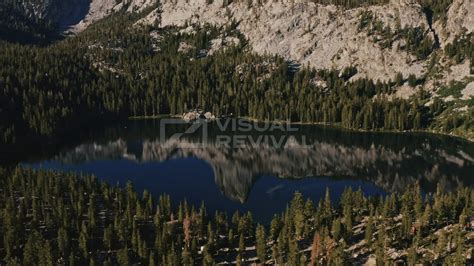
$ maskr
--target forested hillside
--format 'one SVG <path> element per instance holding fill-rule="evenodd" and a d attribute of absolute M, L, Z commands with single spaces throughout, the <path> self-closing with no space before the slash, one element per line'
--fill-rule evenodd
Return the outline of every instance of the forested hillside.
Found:
<path fill-rule="evenodd" d="M 449 103 L 437 100 L 429 106 L 424 105 L 433 98 L 422 90 L 410 99 L 389 99 L 383 96 L 394 92 L 396 86 L 405 82 L 406 77 L 401 76 L 391 82 L 380 82 L 367 79 L 349 80 L 358 71 L 354 66 L 341 71 L 332 70 L 317 71 L 309 67 L 300 67 L 277 56 L 263 56 L 252 53 L 247 47 L 245 38 L 231 25 L 225 28 L 204 26 L 196 33 L 180 33 L 174 28 L 157 29 L 153 27 L 138 28 L 130 26 L 136 19 L 136 15 L 117 15 L 95 25 L 84 33 L 46 47 L 26 46 L 2 42 L 0 52 L 0 60 L 3 66 L 0 70 L 1 98 L 0 119 L 4 134 L 3 141 L 12 142 L 18 132 L 29 132 L 50 136 L 69 127 L 79 127 L 94 120 L 135 116 L 154 116 L 160 114 L 179 114 L 196 107 L 221 115 L 233 114 L 267 120 L 283 120 L 332 123 L 355 129 L 415 130 L 436 128 L 447 133 L 456 127 L 472 131 L 472 113 L 440 119 L 440 114 L 449 107 Z M 231 37 L 238 39 L 240 44 L 225 47 L 210 56 L 206 54 L 211 48 L 211 41 Z M 463 43 L 448 49 L 464 54 Z M 424 81 L 409 76 L 408 81 L 413 86 Z"/>
<path fill-rule="evenodd" d="M 373 131 L 431 131 L 474 139 L 474 33 L 470 17 L 474 12 L 471 0 L 336 0 L 294 1 L 236 0 L 170 1 L 138 0 L 116 1 L 0 0 L 0 151 L 18 149 L 23 139 L 48 140 L 45 145 L 53 144 L 62 135 L 114 121 L 140 117 L 155 118 L 161 115 L 177 115 L 198 108 L 220 117 L 245 117 L 257 120 L 331 124 L 354 130 Z M 418 263 L 459 265 L 473 263 L 473 241 L 474 190 L 461 188 L 454 192 L 423 193 L 417 184 L 400 194 L 366 198 L 362 191 L 345 190 L 339 201 L 331 201 L 330 190 L 321 202 L 310 202 L 297 192 L 284 213 L 276 214 L 270 224 L 257 224 L 250 213 L 208 213 L 205 206 L 190 206 L 186 201 L 172 202 L 166 194 L 154 200 L 148 192 L 135 191 L 132 183 L 121 189 L 98 181 L 93 177 L 20 168 L 0 169 L 0 264 L 15 265 L 91 264 L 210 265 L 217 263 L 258 263 L 300 265 L 314 264 L 349 265 L 373 261 L 379 265 L 402 262 L 411 265 Z M 351 151 L 349 146 L 319 144 L 327 153 L 317 151 L 324 163 L 341 152 L 352 164 L 367 170 L 367 166 L 354 159 L 357 153 L 367 162 L 367 153 L 383 161 L 374 165 L 392 173 L 397 181 L 399 177 L 392 165 L 398 161 L 373 153 L 376 148 L 369 136 L 366 141 L 374 148 Z M 453 147 L 453 155 L 437 149 L 438 155 L 465 171 L 464 160 L 472 161 L 471 156 Z M 443 171 L 430 156 L 437 147 L 429 147 L 426 162 L 442 175 Z M 64 37 L 68 29 L 79 24 L 75 35 Z M 410 156 L 403 146 L 410 142 L 397 143 L 401 153 Z M 291 157 L 299 164 L 299 157 L 292 153 L 283 157 Z M 434 174 L 423 179 L 435 184 Z M 235 171 L 242 179 L 244 166 Z M 459 185 L 456 172 L 452 171 L 454 182 Z M 253 157 L 246 165 L 259 162 Z M 221 160 L 214 151 L 209 156 Z M 346 141 L 354 147 L 353 138 Z M 419 158 L 425 154 L 413 151 Z M 266 152 L 260 160 L 268 160 Z"/>
<path fill-rule="evenodd" d="M 37 18 L 29 16 L 23 6 L 19 1 L 11 0 L 5 0 L 0 2 L 0 39 L 14 42 L 43 44 L 49 42 L 57 37 L 57 29 L 53 23 L 46 19 Z"/>
<path fill-rule="evenodd" d="M 366 198 L 361 191 L 345 190 L 339 202 L 331 202 L 328 190 L 324 200 L 317 203 L 305 199 L 297 192 L 284 213 L 276 214 L 269 225 L 261 225 L 254 222 L 251 213 L 207 213 L 204 203 L 200 206 L 191 206 L 185 202 L 173 203 L 166 194 L 155 200 L 146 191 L 141 195 L 134 191 L 133 185 L 129 184 L 124 188 L 112 187 L 91 177 L 78 178 L 72 175 L 22 169 L 0 171 L 0 228 L 3 238 L 0 248 L 0 262 L 12 265 L 51 264 L 127 265 L 134 263 L 153 265 L 210 265 L 221 262 L 232 262 L 238 265 L 251 262 L 286 263 L 290 265 L 324 264 L 349 265 L 371 257 L 379 264 L 389 264 L 402 261 L 411 265 L 418 263 L 462 265 L 472 259 L 472 235 L 471 227 L 474 210 L 474 193 L 466 188 L 447 194 L 441 193 L 422 195 L 416 185 L 400 195 Z"/>
<path fill-rule="evenodd" d="M 5 1 L 0 4 L 1 17 L 0 42 L 0 120 L 1 143 L 13 143 L 19 137 L 35 135 L 50 136 L 96 122 L 137 116 L 176 115 L 197 107 L 220 116 L 230 114 L 265 120 L 278 120 L 337 124 L 347 128 L 367 130 L 430 130 L 461 135 L 472 139 L 474 123 L 474 105 L 468 86 L 472 85 L 470 74 L 462 79 L 449 77 L 450 68 L 472 64 L 474 52 L 474 39 L 472 33 L 466 32 L 442 48 L 423 25 L 419 27 L 385 25 L 379 11 L 368 8 L 356 14 L 361 38 L 367 38 L 381 49 L 390 50 L 398 49 L 399 53 L 425 65 L 428 72 L 421 75 L 401 73 L 389 73 L 393 78 L 382 81 L 365 77 L 360 73 L 362 66 L 358 65 L 336 68 L 320 69 L 275 55 L 256 53 L 249 43 L 254 42 L 242 34 L 241 21 L 232 20 L 226 25 L 197 24 L 190 22 L 183 26 L 162 26 L 159 21 L 144 23 L 143 19 L 157 11 L 155 4 L 138 12 L 128 12 L 123 9 L 101 21 L 93 24 L 85 31 L 75 36 L 43 46 L 23 44 L 27 42 L 44 44 L 51 41 L 50 36 L 58 27 L 46 17 L 35 18 L 27 8 L 29 3 L 20 4 L 15 1 Z M 452 1 L 421 1 L 431 23 L 445 18 Z M 323 5 L 335 4 L 347 8 L 369 7 L 387 4 L 386 1 L 316 1 Z M 257 7 L 263 3 L 250 2 Z M 135 2 L 124 4 L 132 6 Z"/>

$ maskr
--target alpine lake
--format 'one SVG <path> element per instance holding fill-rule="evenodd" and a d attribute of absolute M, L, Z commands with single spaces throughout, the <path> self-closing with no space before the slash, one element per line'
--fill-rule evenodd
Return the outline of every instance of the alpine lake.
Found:
<path fill-rule="evenodd" d="M 326 189 L 330 190 L 332 199 L 337 200 L 345 188 L 360 189 L 368 196 L 382 196 L 394 192 L 402 192 L 409 186 L 418 182 L 424 193 L 434 192 L 438 189 L 451 191 L 464 187 L 474 187 L 474 143 L 446 136 L 423 133 L 389 133 L 355 132 L 332 127 L 313 125 L 270 126 L 243 120 L 186 123 L 171 119 L 130 120 L 82 132 L 80 137 L 63 138 L 62 143 L 26 145 L 19 150 L 7 152 L 2 155 L 6 159 L 14 158 L 20 166 L 38 169 L 72 172 L 82 175 L 92 175 L 113 185 L 125 186 L 130 180 L 139 194 L 147 189 L 155 198 L 167 193 L 175 204 L 185 199 L 198 208 L 204 202 L 209 212 L 226 211 L 230 215 L 236 211 L 244 212 L 251 211 L 258 222 L 268 223 L 274 214 L 283 212 L 296 190 L 316 202 L 325 196 Z"/>

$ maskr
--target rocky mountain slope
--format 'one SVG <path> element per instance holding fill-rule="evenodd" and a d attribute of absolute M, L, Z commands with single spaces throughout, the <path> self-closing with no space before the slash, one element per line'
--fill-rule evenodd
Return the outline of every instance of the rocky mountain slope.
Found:
<path fill-rule="evenodd" d="M 144 17 L 137 23 L 142 25 L 158 23 L 163 27 L 170 26 L 182 27 L 191 25 L 188 30 L 192 32 L 192 25 L 208 23 L 216 25 L 227 25 L 234 22 L 249 41 L 253 51 L 262 54 L 276 54 L 300 64 L 305 64 L 320 69 L 343 69 L 349 67 L 357 67 L 357 73 L 353 78 L 367 77 L 376 80 L 394 80 L 397 73 L 402 73 L 405 78 L 411 74 L 423 79 L 431 70 L 430 60 L 435 53 L 430 53 L 422 58 L 407 50 L 408 40 L 401 38 L 388 39 L 384 32 L 389 29 L 394 34 L 405 29 L 417 29 L 422 36 L 431 42 L 428 48 L 445 47 L 463 33 L 471 33 L 474 29 L 474 2 L 467 0 L 454 0 L 447 13 L 446 19 L 434 20 L 416 0 L 390 0 L 388 4 L 348 9 L 340 6 L 316 4 L 310 1 L 302 0 L 260 1 L 255 3 L 251 1 L 201 0 L 189 0 L 163 1 L 159 6 L 156 0 L 74 0 L 66 1 L 44 0 L 39 2 L 24 1 L 24 5 L 28 13 L 39 18 L 47 18 L 58 23 L 66 31 L 79 33 L 95 22 L 117 11 L 142 12 Z M 473 76 L 469 72 L 469 63 L 452 69 L 449 62 L 443 62 L 444 76 L 455 75 L 458 80 Z M 402 96 L 409 97 L 413 92 L 405 89 Z M 151 7 L 157 7 L 150 12 L 146 9 Z M 435 86 L 434 82 L 429 84 L 430 88 Z"/>
<path fill-rule="evenodd" d="M 33 23 L 41 21 L 51 25 L 52 27 L 61 32 L 72 33 L 76 33 L 82 31 L 95 22 L 112 14 L 120 11 L 135 12 L 139 12 L 156 3 L 156 1 L 144 0 L 22 0 L 20 1 L 6 0 L 3 4 L 5 8 L 16 12 L 17 17 L 14 19 L 21 20 L 29 20 L 25 23 Z"/>
<path fill-rule="evenodd" d="M 324 1 L 289 0 L 273 1 L 185 0 L 167 1 L 143 0 L 72 0 L 63 2 L 55 0 L 21 0 L 19 9 L 34 21 L 49 21 L 71 35 L 69 39 L 59 42 L 67 52 L 79 52 L 78 58 L 85 58 L 91 72 L 96 71 L 132 80 L 143 80 L 143 84 L 135 87 L 141 94 L 148 85 L 147 104 L 141 101 L 143 95 L 137 98 L 128 116 L 168 113 L 177 114 L 196 107 L 196 99 L 181 99 L 178 107 L 168 108 L 165 103 L 170 99 L 159 99 L 163 104 L 156 110 L 155 100 L 164 95 L 163 89 L 151 81 L 168 72 L 156 73 L 165 54 L 174 54 L 193 62 L 224 60 L 230 56 L 219 52 L 222 48 L 235 46 L 230 52 L 243 57 L 248 55 L 259 57 L 251 63 L 238 64 L 229 59 L 228 76 L 221 79 L 226 81 L 227 95 L 219 93 L 223 84 L 211 86 L 224 102 L 242 94 L 237 93 L 245 83 L 242 77 L 248 74 L 253 88 L 265 85 L 266 97 L 262 101 L 271 105 L 282 100 L 290 109 L 292 95 L 281 87 L 278 93 L 264 83 L 276 83 L 275 73 L 295 83 L 304 79 L 293 79 L 294 74 L 301 75 L 306 71 L 321 70 L 308 75 L 304 84 L 297 84 L 291 90 L 303 87 L 311 98 L 294 99 L 301 109 L 290 117 L 290 113 L 275 115 L 273 111 L 254 101 L 246 103 L 254 108 L 238 114 L 261 119 L 277 119 L 331 123 L 341 123 L 345 127 L 361 128 L 363 117 L 365 129 L 376 128 L 387 130 L 426 130 L 454 134 L 473 139 L 474 96 L 474 46 L 473 19 L 474 5 L 471 0 L 453 0 L 438 2 L 420 0 L 338 1 L 339 5 L 326 4 L 338 0 Z M 205 110 L 225 114 L 242 109 L 242 105 L 221 108 L 214 102 Z M 36 116 L 32 115 L 27 123 L 37 131 Z M 373 119 L 373 110 L 384 113 L 384 119 Z M 380 101 L 391 108 L 366 107 Z M 131 102 L 118 92 L 115 102 Z M 334 115 L 322 114 L 323 109 L 334 108 Z M 42 134 L 54 131 L 52 126 L 45 125 Z M 240 74 L 240 82 L 235 82 L 228 77 Z M 194 90 L 193 86 L 187 85 L 177 90 Z M 112 103 L 107 110 L 120 111 Z M 353 85 L 354 90 L 336 90 Z M 110 96 L 102 97 L 102 102 L 110 102 Z M 260 73 L 251 73 L 250 64 Z M 5 35 L 0 26 L 0 39 Z M 52 53 L 46 52 L 45 57 L 50 58 Z M 269 62 L 280 61 L 280 66 Z M 7 37 L 14 35 L 7 30 Z M 340 79 L 335 87 L 334 79 Z M 365 90 L 362 96 L 359 86 Z M 190 84 L 197 80 L 191 77 Z M 106 84 L 114 83 L 107 79 Z M 197 82 L 198 87 L 205 83 Z M 12 79 L 5 78 L 10 84 Z M 365 98 L 358 102 L 360 96 Z"/>
<path fill-rule="evenodd" d="M 321 5 L 306 1 L 268 1 L 257 6 L 243 1 L 236 1 L 227 5 L 221 0 L 214 1 L 210 4 L 205 0 L 187 1 L 180 0 L 176 1 L 164 1 L 162 6 L 153 11 L 142 20 L 142 25 L 161 21 L 161 26 L 182 26 L 195 23 L 200 24 L 208 23 L 222 25 L 237 21 L 239 30 L 248 38 L 254 51 L 258 53 L 277 54 L 294 61 L 321 69 L 356 67 L 359 73 L 353 78 L 362 77 L 384 80 L 394 79 L 397 72 L 407 76 L 412 73 L 420 77 L 428 72 L 428 60 L 420 60 L 402 48 L 406 45 L 403 40 L 395 41 L 388 47 L 381 47 L 379 43 L 383 36 L 369 33 L 370 29 L 361 29 L 361 17 L 364 12 L 369 12 L 384 26 L 393 30 L 397 28 L 418 28 L 433 41 L 433 45 L 444 46 L 453 41 L 455 37 L 464 32 L 472 32 L 474 25 L 473 17 L 474 5 L 471 1 L 455 0 L 448 12 L 447 21 L 437 20 L 432 27 L 432 23 L 420 4 L 413 0 L 393 0 L 386 5 L 347 9 L 331 5 Z M 91 9 L 88 17 L 99 18 L 112 9 L 117 9 L 97 0 L 92 2 Z M 153 1 L 144 1 L 138 4 L 133 1 L 127 11 L 136 11 L 154 5 Z M 86 24 L 82 23 L 74 28 L 79 31 Z"/>
<path fill-rule="evenodd" d="M 396 43 L 386 49 L 379 48 L 375 40 L 378 36 L 369 36 L 365 30 L 360 30 L 360 13 L 369 10 L 386 25 L 394 29 L 397 22 L 403 27 L 419 27 L 431 35 L 428 23 L 419 5 L 411 1 L 398 1 L 382 6 L 345 10 L 332 5 L 327 6 L 315 4 L 307 1 L 281 1 L 275 2 L 269 1 L 259 6 L 248 8 L 244 2 L 232 3 L 225 8 L 220 8 L 223 4 L 216 1 L 210 5 L 206 5 L 199 1 L 193 1 L 189 4 L 183 1 L 176 4 L 168 2 L 163 5 L 162 12 L 162 26 L 173 25 L 184 25 L 187 20 L 193 23 L 203 23 L 207 22 L 221 24 L 234 20 L 239 22 L 238 29 L 248 38 L 253 49 L 258 53 L 278 54 L 289 60 L 294 60 L 301 64 L 308 64 L 318 69 L 329 69 L 333 68 L 342 69 L 352 66 L 357 67 L 358 72 L 356 76 L 366 76 L 370 78 L 386 80 L 394 77 L 395 73 L 400 72 L 406 75 L 412 73 L 420 77 L 425 71 L 424 62 L 416 60 L 414 56 L 395 47 L 400 43 Z"/>
<path fill-rule="evenodd" d="M 444 47 L 448 44 L 453 42 L 456 37 L 457 36 L 465 31 L 470 34 L 474 29 L 474 1 L 469 0 L 463 1 L 457 0 L 452 3 L 447 13 L 447 18 L 446 22 L 439 20 L 434 23 L 433 27 L 438 36 L 440 40 L 441 46 Z"/>
<path fill-rule="evenodd" d="M 380 24 L 382 28 L 389 27 L 393 32 L 397 29 L 418 28 L 437 46 L 438 39 L 442 48 L 464 31 L 468 33 L 474 30 L 474 2 L 467 0 L 456 0 L 449 10 L 446 22 L 439 20 L 431 28 L 431 21 L 423 11 L 423 7 L 414 0 L 393 0 L 386 5 L 347 9 L 330 5 L 321 5 L 306 1 L 268 1 L 260 6 L 256 5 L 248 7 L 247 3 L 238 1 L 230 4 L 224 8 L 222 1 L 216 1 L 206 6 L 205 0 L 189 1 L 165 2 L 160 10 L 155 10 L 142 21 L 149 23 L 161 16 L 161 26 L 175 25 L 182 26 L 188 23 L 205 23 L 224 24 L 237 21 L 239 30 L 248 38 L 253 49 L 258 53 L 278 54 L 289 60 L 293 60 L 301 64 L 307 64 L 318 69 L 342 69 L 352 66 L 357 68 L 358 73 L 353 78 L 364 77 L 383 80 L 394 79 L 397 72 L 406 77 L 411 74 L 420 77 L 429 73 L 429 58 L 420 59 L 403 48 L 408 45 L 405 40 L 396 40 L 384 47 L 380 44 L 385 37 L 372 27 L 361 27 L 364 13 L 370 12 L 373 20 Z"/>
<path fill-rule="evenodd" d="M 159 6 L 155 0 L 138 0 L 118 2 L 111 0 L 92 0 L 87 15 L 77 24 L 71 25 L 70 31 L 78 33 L 94 22 L 118 10 L 125 10 L 129 12 L 142 12 L 143 18 L 136 23 L 140 25 L 158 24 L 162 27 L 175 26 L 184 28 L 191 33 L 196 26 L 208 23 L 215 25 L 229 25 L 234 23 L 237 28 L 248 40 L 252 50 L 260 54 L 275 54 L 301 65 L 308 65 L 317 69 L 337 69 L 342 70 L 353 66 L 358 72 L 351 79 L 367 78 L 384 81 L 395 80 L 399 72 L 406 80 L 411 74 L 423 82 L 424 89 L 435 92 L 442 86 L 446 86 L 452 81 L 463 82 L 466 89 L 462 91 L 461 99 L 469 99 L 474 93 L 470 88 L 473 86 L 472 63 L 467 59 L 462 62 L 454 62 L 446 56 L 443 49 L 464 34 L 472 33 L 474 29 L 474 2 L 469 0 L 454 0 L 444 17 L 436 18 L 415 0 L 391 0 L 386 4 L 348 9 L 340 6 L 319 4 L 304 0 L 258 1 L 190 0 L 164 1 Z M 408 98 L 416 93 L 420 88 L 402 85 L 394 97 Z M 460 105 L 459 110 L 466 109 Z M 448 101 L 453 100 L 447 96 Z"/>

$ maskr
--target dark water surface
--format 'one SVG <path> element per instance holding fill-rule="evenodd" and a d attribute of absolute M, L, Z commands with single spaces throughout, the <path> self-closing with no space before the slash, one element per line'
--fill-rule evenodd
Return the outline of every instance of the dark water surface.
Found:
<path fill-rule="evenodd" d="M 337 199 L 345 187 L 361 188 L 366 195 L 383 195 L 390 192 L 402 192 L 408 186 L 418 181 L 424 192 L 434 192 L 439 185 L 443 190 L 455 190 L 461 187 L 474 187 L 474 144 L 459 139 L 427 134 L 361 133 L 325 127 L 304 125 L 293 126 L 293 132 L 261 132 L 254 130 L 247 132 L 222 131 L 215 123 L 206 125 L 206 130 L 176 138 L 169 137 L 177 133 L 183 133 L 190 125 L 167 125 L 165 130 L 159 120 L 136 120 L 83 133 L 81 138 L 64 142 L 60 145 L 39 145 L 27 150 L 19 151 L 20 165 L 37 169 L 50 169 L 96 175 L 101 180 L 122 186 L 131 180 L 139 193 L 146 189 L 156 197 L 164 193 L 169 194 L 175 203 L 184 199 L 198 207 L 203 200 L 211 213 L 215 210 L 225 210 L 231 213 L 235 211 L 252 211 L 257 220 L 267 222 L 275 212 L 282 212 L 295 191 L 299 191 L 316 202 L 324 196 L 326 188 L 330 188 L 333 199 Z M 285 138 L 287 145 L 281 146 L 255 141 L 261 135 L 273 135 L 276 139 Z M 224 136 L 237 136 L 248 139 L 238 145 L 224 146 L 218 140 Z"/>

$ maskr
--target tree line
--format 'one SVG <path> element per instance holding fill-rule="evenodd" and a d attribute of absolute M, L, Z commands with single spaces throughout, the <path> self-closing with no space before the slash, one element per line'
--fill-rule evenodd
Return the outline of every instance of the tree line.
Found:
<path fill-rule="evenodd" d="M 111 186 L 92 177 L 86 176 L 78 177 L 72 174 L 16 168 L 8 170 L 2 169 L 0 173 L 1 192 L 0 197 L 0 231 L 3 237 L 0 247 L 0 262 L 10 265 L 50 265 L 57 264 L 80 265 L 87 263 L 91 265 L 129 265 L 135 263 L 151 265 L 210 265 L 221 262 L 233 262 L 239 265 L 250 262 L 265 263 L 286 263 L 291 265 L 324 264 L 348 265 L 357 261 L 349 247 L 361 241 L 366 251 L 359 254 L 363 260 L 374 254 L 378 263 L 390 263 L 389 250 L 396 250 L 401 254 L 398 258 L 410 264 L 419 263 L 452 263 L 458 265 L 466 263 L 467 254 L 472 246 L 467 237 L 468 227 L 474 213 L 474 192 L 468 188 L 448 193 L 439 190 L 435 193 L 423 195 L 417 184 L 402 193 L 366 198 L 361 190 L 346 189 L 338 201 L 331 201 L 330 191 L 317 203 L 303 197 L 300 193 L 296 193 L 284 212 L 275 215 L 270 224 L 264 226 L 254 221 L 252 213 L 235 213 L 230 216 L 224 212 L 208 213 L 204 203 L 200 207 L 192 206 L 185 201 L 174 204 L 166 194 L 155 199 L 146 191 L 139 195 L 130 182 L 123 188 Z"/>

